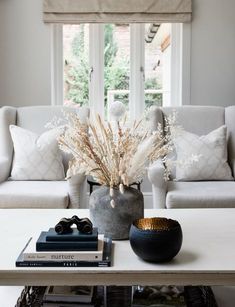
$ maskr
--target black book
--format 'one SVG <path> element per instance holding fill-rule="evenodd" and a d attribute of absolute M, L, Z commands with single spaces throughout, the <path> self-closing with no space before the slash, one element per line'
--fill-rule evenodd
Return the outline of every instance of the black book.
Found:
<path fill-rule="evenodd" d="M 91 234 L 86 234 L 79 232 L 76 228 L 72 228 L 72 232 L 67 234 L 57 234 L 54 228 L 50 228 L 46 236 L 46 241 L 57 241 L 61 242 L 68 241 L 97 241 L 98 239 L 98 230 L 97 228 L 93 228 L 93 230 Z"/>
<path fill-rule="evenodd" d="M 98 248 L 98 240 L 94 241 L 46 241 L 46 238 L 47 232 L 43 231 L 40 235 L 36 243 L 36 251 L 96 251 Z"/>
<path fill-rule="evenodd" d="M 32 238 L 28 241 L 26 245 L 18 257 L 16 261 L 16 267 L 109 267 L 111 266 L 112 250 L 112 241 L 111 237 L 105 237 L 104 240 L 104 244 L 103 259 L 100 261 L 63 261 L 59 262 L 51 261 L 24 261 L 23 258 L 23 253 L 26 248 L 31 240 Z"/>

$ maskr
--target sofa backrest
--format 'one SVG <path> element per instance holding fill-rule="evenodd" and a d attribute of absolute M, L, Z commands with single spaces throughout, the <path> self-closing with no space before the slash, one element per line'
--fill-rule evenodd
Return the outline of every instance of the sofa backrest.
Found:
<path fill-rule="evenodd" d="M 53 118 L 63 118 L 64 116 L 63 112 L 67 110 L 67 111 L 71 112 L 75 112 L 79 115 L 80 119 L 84 122 L 89 115 L 89 109 L 85 107 L 75 108 L 70 108 L 59 106 L 35 106 L 33 107 L 22 107 L 18 108 L 6 107 L 1 108 L 0 113 L 0 128 L 2 129 L 0 137 L 4 133 L 4 140 L 2 143 L 0 140 L 0 148 L 6 148 L 5 151 L 9 158 L 11 162 L 9 163 L 11 164 L 13 156 L 13 146 L 9 130 L 9 125 L 14 124 L 18 126 L 31 131 L 35 133 L 40 134 L 44 132 L 49 129 L 45 127 L 47 123 L 51 122 Z M 63 153 L 63 160 L 65 168 L 65 172 L 67 169 L 68 159 L 68 155 Z M 10 175 L 10 168 L 9 173 Z M 0 152 L 1 155 L 1 149 Z"/>
<path fill-rule="evenodd" d="M 233 172 L 233 176 L 235 177 L 235 106 L 230 106 L 225 109 L 225 123 L 227 127 L 228 139 L 228 152 L 229 162 Z"/>
<path fill-rule="evenodd" d="M 228 107 L 226 108 L 222 107 L 208 106 L 183 106 L 179 107 L 169 107 L 157 108 L 152 112 L 150 121 L 155 121 L 156 123 L 156 118 L 160 119 L 159 113 L 160 109 L 162 111 L 163 123 L 165 117 L 170 115 L 175 111 L 177 114 L 177 123 L 182 126 L 185 130 L 198 135 L 205 135 L 213 130 L 218 128 L 223 125 L 227 125 L 228 137 L 228 161 L 231 167 L 234 177 L 235 173 L 235 106 Z M 158 125 L 155 123 L 155 127 Z"/>
<path fill-rule="evenodd" d="M 75 112 L 79 115 L 80 119 L 84 121 L 89 115 L 89 109 L 84 107 L 78 108 L 71 108 L 59 106 L 36 106 L 32 107 L 25 107 L 17 108 L 16 125 L 25 129 L 27 129 L 35 133 L 40 134 L 48 130 L 45 125 L 52 121 L 53 118 L 64 119 L 64 111 Z"/>
<path fill-rule="evenodd" d="M 6 172 L 3 177 L 6 179 L 9 177 L 11 171 L 11 167 L 13 154 L 13 145 L 10 134 L 9 127 L 11 125 L 15 125 L 16 123 L 16 109 L 12 107 L 4 107 L 0 108 L 0 157 L 7 161 L 6 164 Z"/>
<path fill-rule="evenodd" d="M 43 133 L 47 130 L 46 125 L 51 122 L 55 118 L 63 120 L 65 112 L 76 113 L 79 117 L 82 122 L 86 122 L 86 120 L 89 116 L 89 109 L 86 107 L 72 108 L 68 107 L 56 106 L 36 106 L 32 107 L 22 107 L 17 109 L 16 121 L 16 125 L 23 128 L 39 134 Z M 64 168 L 66 173 L 68 168 L 68 162 L 72 157 L 62 151 Z"/>
<path fill-rule="evenodd" d="M 175 111 L 177 115 L 177 123 L 181 125 L 186 131 L 200 135 L 205 135 L 214 130 L 225 124 L 225 109 L 222 107 L 200 106 L 183 106 L 179 107 L 168 107 L 162 108 L 163 113 L 163 117 L 168 116 Z"/>

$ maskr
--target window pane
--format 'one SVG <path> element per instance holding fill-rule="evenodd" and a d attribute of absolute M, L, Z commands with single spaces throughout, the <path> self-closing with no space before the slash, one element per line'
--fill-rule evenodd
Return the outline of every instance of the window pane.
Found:
<path fill-rule="evenodd" d="M 118 100 L 124 103 L 128 111 L 129 101 L 129 90 L 130 68 L 130 29 L 129 25 L 123 24 L 121 25 L 105 24 L 104 37 L 105 41 L 104 45 L 104 81 L 105 111 L 106 117 L 107 115 L 109 106 L 112 101 Z"/>
<path fill-rule="evenodd" d="M 153 105 L 162 106 L 163 100 L 163 84 L 162 63 L 162 58 L 161 41 L 157 37 L 157 31 L 160 29 L 158 27 L 152 28 L 150 24 L 145 24 L 145 31 L 146 35 L 145 40 L 145 108 L 148 108 Z"/>
<path fill-rule="evenodd" d="M 77 25 L 63 25 L 63 39 L 64 81 L 64 104 L 69 105 L 73 104 L 84 105 L 88 105 L 89 99 L 89 85 L 88 81 L 89 75 L 89 24 L 81 24 Z"/>

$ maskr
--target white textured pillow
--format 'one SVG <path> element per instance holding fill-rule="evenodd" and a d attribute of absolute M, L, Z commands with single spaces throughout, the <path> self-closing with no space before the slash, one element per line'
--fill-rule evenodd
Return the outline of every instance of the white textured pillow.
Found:
<path fill-rule="evenodd" d="M 62 161 L 62 157 L 57 141 L 57 137 L 59 133 L 58 129 L 53 129 L 44 133 L 39 136 L 32 132 L 19 127 L 18 126 L 10 125 L 10 131 L 14 147 L 14 156 L 11 177 L 14 180 L 62 180 L 65 178 L 64 169 Z"/>
<path fill-rule="evenodd" d="M 221 126 L 221 127 L 211 132 L 207 135 L 198 137 L 200 136 L 184 131 L 182 131 L 174 140 L 174 144 L 176 149 L 177 161 L 185 161 L 189 160 L 192 155 L 198 155 L 200 159 L 196 162 L 188 165 L 187 164 L 183 166 L 180 164 L 176 164 L 176 180 L 186 181 L 209 180 L 232 180 L 231 170 L 227 162 L 227 144 L 226 135 L 227 131 L 226 126 Z"/>

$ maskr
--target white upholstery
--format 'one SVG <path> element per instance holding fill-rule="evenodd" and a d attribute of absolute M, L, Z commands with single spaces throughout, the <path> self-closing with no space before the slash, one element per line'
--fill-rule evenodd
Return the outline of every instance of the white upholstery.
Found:
<path fill-rule="evenodd" d="M 235 181 L 210 181 L 204 182 L 200 181 L 196 182 L 176 182 L 172 181 L 168 183 L 168 190 L 166 198 L 166 207 L 169 208 L 228 208 L 235 207 Z"/>
<path fill-rule="evenodd" d="M 52 118 L 63 119 L 64 117 L 64 112 L 76 112 L 82 122 L 85 122 L 87 117 L 89 116 L 89 109 L 85 107 L 77 108 L 72 108 L 57 106 L 52 107 L 50 106 L 36 106 L 34 107 L 22 107 L 17 109 L 16 125 L 20 127 L 31 131 L 39 135 L 46 131 L 47 131 L 46 125 L 54 119 Z M 62 153 L 64 161 L 65 172 L 67 169 L 67 164 L 68 156 L 66 153 Z"/>
<path fill-rule="evenodd" d="M 150 131 L 154 131 L 157 130 L 159 123 L 162 127 L 163 125 L 163 113 L 161 109 L 157 107 L 152 106 L 147 113 L 146 116 L 148 128 Z"/>
<path fill-rule="evenodd" d="M 197 162 L 186 165 L 176 164 L 176 181 L 195 181 L 204 180 L 208 181 L 215 180 L 233 180 L 231 173 L 231 169 L 228 164 L 227 145 L 227 129 L 225 125 L 210 132 L 209 134 L 201 136 L 185 131 L 181 131 L 178 136 L 173 139 L 178 162 L 179 161 L 186 161 L 193 155 L 197 155 Z"/>
<path fill-rule="evenodd" d="M 62 160 L 62 156 L 61 151 L 59 147 L 57 139 L 61 133 L 59 129 L 51 129 L 47 131 L 40 135 L 33 133 L 33 132 L 14 125 L 10 125 L 10 131 L 12 139 L 14 146 L 14 155 L 11 174 L 11 179 L 16 180 L 64 180 L 65 178 L 64 168 Z"/>
<path fill-rule="evenodd" d="M 85 176 L 81 174 L 77 174 L 68 179 L 68 185 L 70 201 L 70 208 L 76 208 L 79 206 L 77 205 L 85 204 L 86 200 L 85 193 L 86 195 L 86 178 Z"/>
<path fill-rule="evenodd" d="M 45 126 L 55 118 L 64 118 L 64 111 L 69 112 L 76 112 L 80 118 L 84 123 L 89 115 L 89 108 L 68 108 L 57 106 L 42 106 L 13 108 L 8 106 L 0 108 L 0 207 L 9 208 L 15 208 L 19 207 L 26 208 L 65 208 L 70 207 L 77 208 L 82 204 L 78 201 L 85 201 L 85 176 L 81 175 L 76 179 L 71 179 L 69 183 L 66 181 L 51 181 L 53 182 L 45 181 L 21 181 L 17 182 L 13 181 L 6 181 L 10 175 L 13 158 L 13 145 L 10 134 L 9 127 L 11 125 L 16 125 L 20 127 L 31 131 L 37 134 L 41 134 L 47 130 Z M 68 155 L 63 154 L 63 162 L 65 170 L 67 170 Z M 73 183 L 72 187 L 70 186 L 72 181 Z M 72 193 L 70 200 L 70 192 Z"/>
<path fill-rule="evenodd" d="M 16 123 L 16 109 L 11 107 L 3 107 L 1 108 L 0 109 L 0 159 L 1 161 L 5 161 L 3 165 L 2 163 L 0 167 L 0 175 L 1 181 L 6 181 L 9 176 L 11 171 L 11 167 L 13 154 L 13 146 L 10 135 L 9 126 Z"/>
<path fill-rule="evenodd" d="M 230 106 L 232 107 L 227 107 L 225 110 L 225 122 L 227 127 L 228 139 L 228 148 L 229 162 L 233 172 L 233 176 L 235 176 L 235 106 Z"/>
<path fill-rule="evenodd" d="M 153 165 L 150 166 L 148 173 L 148 177 L 151 183 L 152 183 L 153 199 L 154 207 L 159 208 L 165 208 L 165 202 L 167 183 L 165 179 L 164 181 L 164 176 L 165 170 L 164 165 L 160 161 L 156 161 Z"/>
<path fill-rule="evenodd" d="M 161 207 L 172 208 L 217 207 L 235 207 L 235 183 L 233 178 L 231 181 L 198 181 L 194 182 L 190 181 L 186 182 L 181 182 L 169 181 L 165 184 L 158 167 L 153 165 L 148 172 L 148 176 L 153 188 L 153 206 L 156 208 L 163 208 Z M 234 176 L 235 172 L 235 106 L 225 108 L 221 107 L 199 106 L 181 106 L 183 107 L 167 108 L 158 108 L 153 112 L 152 116 L 149 120 L 156 121 L 161 117 L 158 112 L 162 112 L 163 118 L 175 111 L 177 112 L 177 123 L 181 125 L 185 130 L 200 136 L 205 135 L 218 128 L 226 124 L 228 131 L 228 162 L 232 169 Z M 153 122 L 150 126 L 154 126 Z M 155 123 L 155 127 L 157 127 L 157 123 Z"/>
<path fill-rule="evenodd" d="M 173 111 L 176 111 L 177 117 L 177 123 L 183 126 L 184 129 L 189 132 L 194 133 L 200 136 L 205 135 L 218 128 L 225 124 L 225 109 L 222 107 L 200 106 L 183 106 L 181 107 L 167 107 L 161 109 L 163 113 L 163 117 L 172 114 Z"/>
<path fill-rule="evenodd" d="M 0 159 L 0 183 L 6 180 L 9 174 L 9 159 L 7 157 L 1 156 Z"/>
<path fill-rule="evenodd" d="M 69 204 L 68 185 L 66 181 L 6 181 L 0 185 L 0 208 L 67 208 Z"/>

